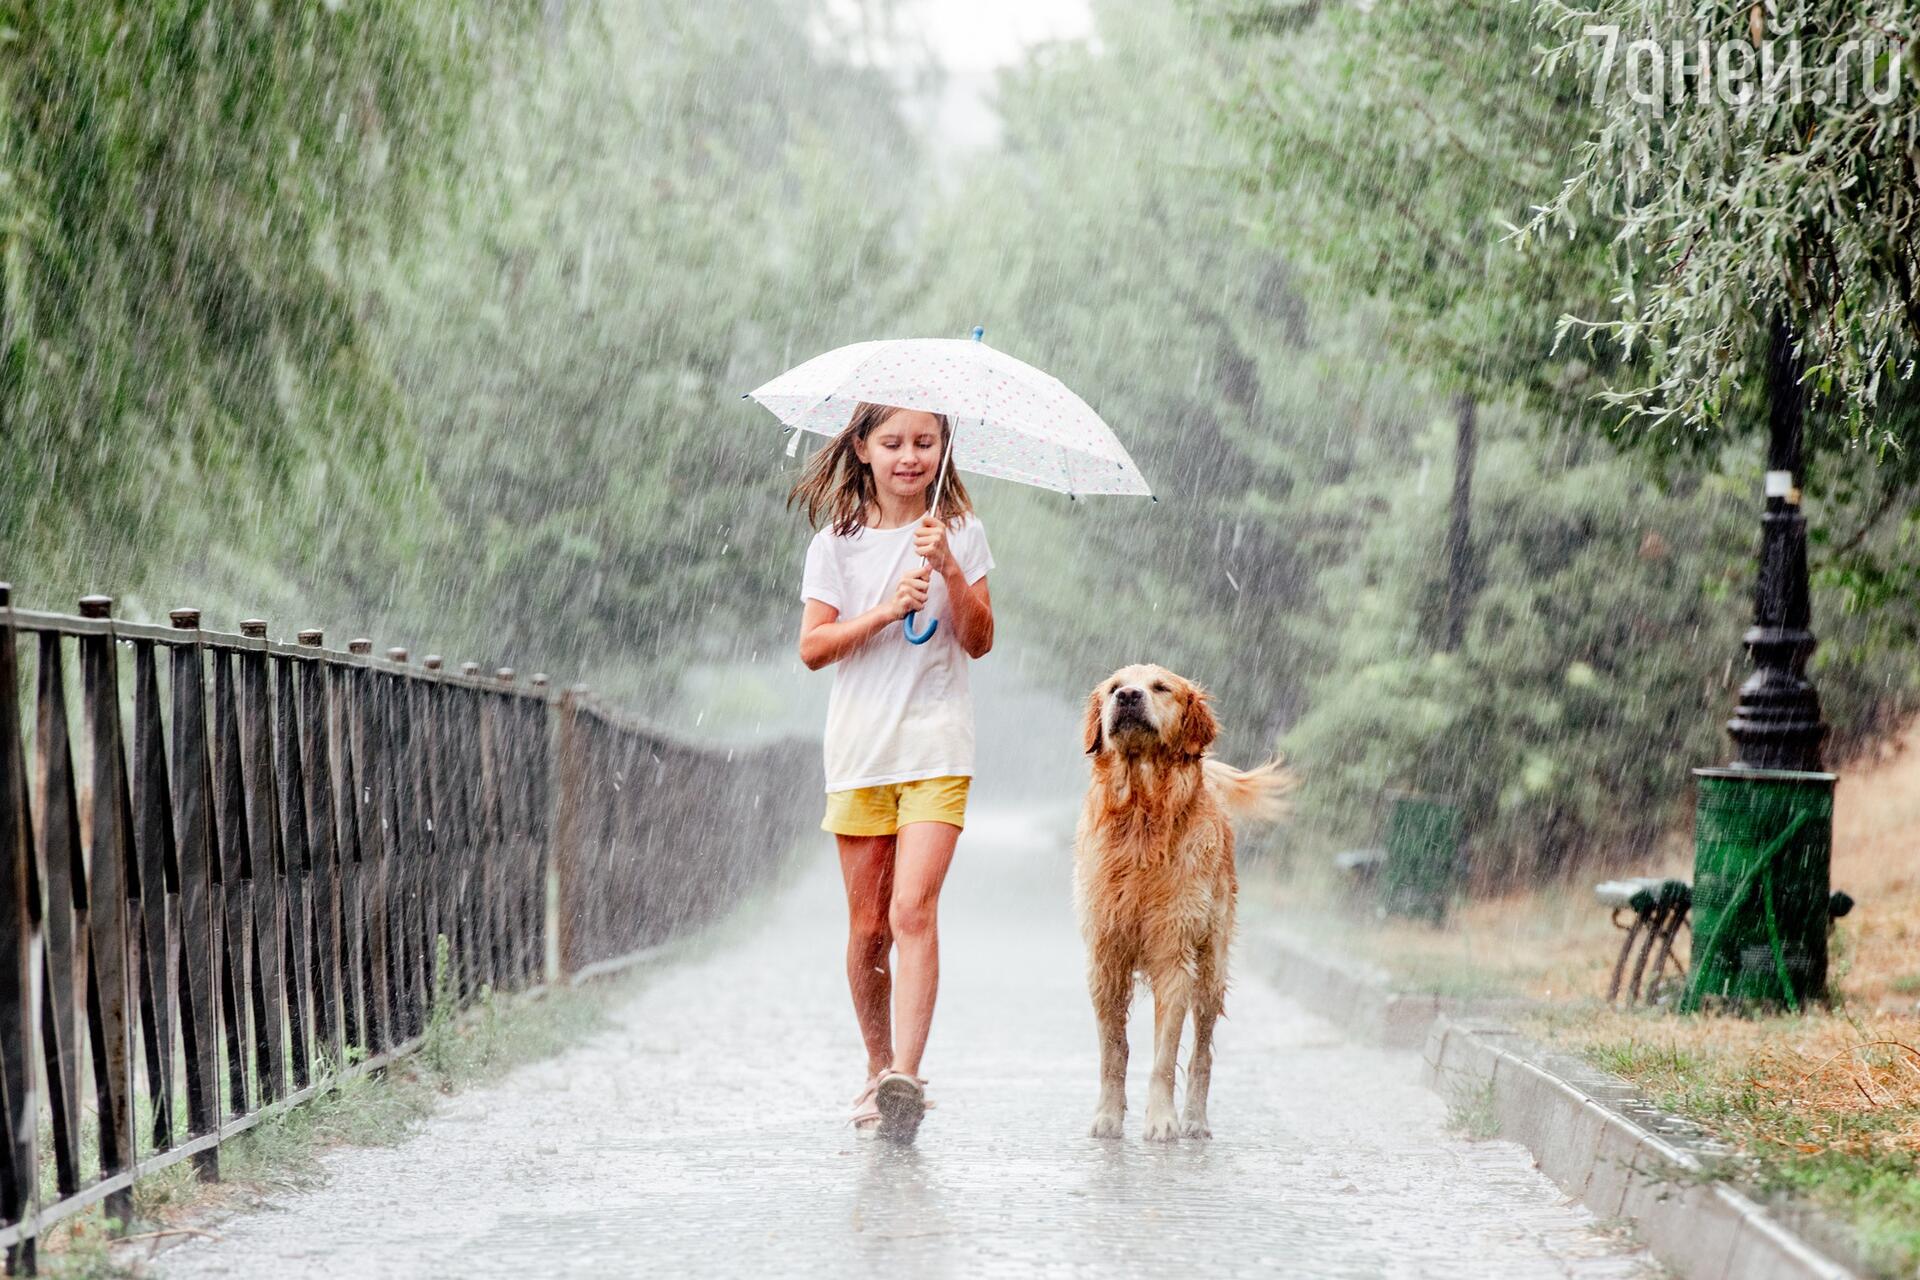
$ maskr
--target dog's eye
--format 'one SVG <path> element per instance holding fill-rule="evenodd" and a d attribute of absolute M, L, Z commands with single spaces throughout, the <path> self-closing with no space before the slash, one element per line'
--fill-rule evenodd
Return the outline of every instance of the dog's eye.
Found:
<path fill-rule="evenodd" d="M 1155 681 L 1151 687 L 1154 692 L 1163 693 L 1170 692 L 1169 686 L 1163 682 Z"/>

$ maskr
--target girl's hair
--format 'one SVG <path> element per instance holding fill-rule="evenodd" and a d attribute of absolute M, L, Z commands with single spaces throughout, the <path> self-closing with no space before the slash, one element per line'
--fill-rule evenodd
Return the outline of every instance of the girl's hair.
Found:
<path fill-rule="evenodd" d="M 798 504 L 811 527 L 820 527 L 823 515 L 837 536 L 850 536 L 862 527 L 877 497 L 871 468 L 859 458 L 855 446 L 896 412 L 904 411 L 895 406 L 860 401 L 846 427 L 810 457 L 788 496 L 789 509 Z M 946 414 L 933 415 L 940 425 L 942 445 L 941 465 L 947 469 L 943 484 L 936 473 L 935 484 L 941 484 L 938 515 L 950 526 L 972 511 L 971 499 L 957 471 L 945 458 L 952 445 L 952 426 Z"/>

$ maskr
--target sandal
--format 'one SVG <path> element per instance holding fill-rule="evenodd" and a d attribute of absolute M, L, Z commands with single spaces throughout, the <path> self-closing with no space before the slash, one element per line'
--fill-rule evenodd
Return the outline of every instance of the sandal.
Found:
<path fill-rule="evenodd" d="M 870 1076 L 862 1090 L 853 1101 L 849 1122 L 861 1135 L 871 1135 L 879 1128 L 882 1117 L 875 1100 L 878 1083 L 885 1072 Z"/>
<path fill-rule="evenodd" d="M 889 1071 L 880 1077 L 875 1087 L 874 1102 L 880 1115 L 878 1132 L 880 1136 L 896 1143 L 907 1144 L 913 1141 L 925 1112 L 930 1106 L 925 1095 L 925 1080 L 902 1072 Z"/>

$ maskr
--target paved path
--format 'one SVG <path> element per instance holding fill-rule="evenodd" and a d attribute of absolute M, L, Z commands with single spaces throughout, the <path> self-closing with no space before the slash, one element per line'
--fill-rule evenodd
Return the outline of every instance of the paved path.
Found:
<path fill-rule="evenodd" d="M 404 1145 L 329 1155 L 330 1184 L 221 1225 L 219 1242 L 196 1242 L 164 1253 L 153 1269 L 166 1277 L 427 1277 L 701 1275 L 1053 1276 L 1612 1277 L 1647 1274 L 1650 1264 L 1600 1235 L 1585 1210 L 1567 1205 L 1519 1146 L 1450 1136 L 1443 1102 L 1417 1085 L 1413 1057 L 1356 1047 L 1249 972 L 1238 977 L 1219 1036 L 1209 1143 L 1145 1144 L 1138 1139 L 1146 1024 L 1138 1004 L 1128 1138 L 1114 1143 L 1085 1137 L 1095 1093 L 1095 1042 L 1066 891 L 1068 866 L 1059 821 L 982 817 L 964 839 L 943 910 L 946 980 L 926 1068 L 938 1103 L 912 1150 L 854 1138 L 841 1122 L 860 1075 L 858 1041 L 840 972 L 843 905 L 825 838 L 799 882 L 725 946 L 662 971 L 616 1012 L 614 1028 L 559 1057 L 457 1098 Z"/>

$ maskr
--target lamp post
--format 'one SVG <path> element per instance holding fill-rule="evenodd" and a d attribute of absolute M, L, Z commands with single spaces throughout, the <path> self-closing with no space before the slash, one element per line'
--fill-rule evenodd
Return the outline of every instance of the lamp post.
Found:
<path fill-rule="evenodd" d="M 1694 770 L 1697 781 L 1694 947 L 1682 1009 L 1697 1009 L 1706 998 L 1784 1003 L 1790 1010 L 1826 993 L 1828 920 L 1838 912 L 1828 893 L 1834 775 L 1823 771 L 1821 748 L 1828 731 L 1806 666 L 1818 642 L 1811 628 L 1805 521 L 1800 509 L 1805 395 L 1790 321 L 1776 312 L 1769 337 L 1768 378 L 1770 433 L 1753 622 L 1743 638 L 1754 665 L 1727 726 L 1736 756 L 1726 767 Z"/>
<path fill-rule="evenodd" d="M 1828 733 L 1816 689 L 1805 670 L 1817 643 L 1811 624 L 1805 521 L 1800 509 L 1805 401 L 1791 327 L 1778 316 L 1772 325 L 1768 365 L 1770 432 L 1761 543 L 1753 623 L 1743 638 L 1755 668 L 1741 688 L 1739 702 L 1727 727 L 1737 751 L 1731 767 L 1816 772 L 1822 771 L 1822 743 Z"/>

